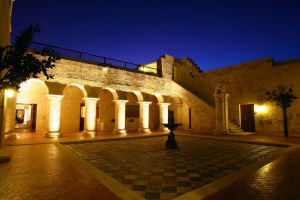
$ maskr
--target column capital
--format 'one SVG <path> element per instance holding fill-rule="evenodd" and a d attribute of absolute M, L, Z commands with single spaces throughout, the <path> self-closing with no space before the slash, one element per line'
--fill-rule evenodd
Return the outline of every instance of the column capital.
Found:
<path fill-rule="evenodd" d="M 157 105 L 166 106 L 168 106 L 172 104 L 170 103 L 157 103 Z"/>
<path fill-rule="evenodd" d="M 46 95 L 48 99 L 55 99 L 60 100 L 65 96 L 61 95 L 57 95 L 50 94 Z"/>
<path fill-rule="evenodd" d="M 136 103 L 140 104 L 149 105 L 153 103 L 151 102 L 143 101 L 139 101 Z"/>
<path fill-rule="evenodd" d="M 130 100 L 113 100 L 113 102 L 118 103 L 126 103 Z"/>
<path fill-rule="evenodd" d="M 86 97 L 82 99 L 85 100 L 97 101 L 100 99 L 98 98 Z"/>

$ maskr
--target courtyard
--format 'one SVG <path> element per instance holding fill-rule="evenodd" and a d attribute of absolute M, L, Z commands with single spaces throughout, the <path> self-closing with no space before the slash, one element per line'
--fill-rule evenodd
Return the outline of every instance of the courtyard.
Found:
<path fill-rule="evenodd" d="M 300 163 L 297 158 L 300 153 L 298 146 L 300 140 L 296 137 L 285 138 L 278 136 L 223 136 L 195 135 L 191 132 L 177 130 L 176 135 L 179 146 L 178 150 L 166 150 L 164 146 L 166 136 L 166 132 L 154 132 L 151 136 L 133 132 L 121 137 L 107 133 L 100 134 L 94 138 L 82 137 L 80 133 L 66 135 L 58 139 L 39 137 L 38 134 L 18 133 L 18 139 L 7 141 L 12 151 L 12 156 L 9 162 L 0 164 L 1 184 L 0 199 L 155 199 L 296 199 L 299 194 L 299 177 L 297 173 Z"/>

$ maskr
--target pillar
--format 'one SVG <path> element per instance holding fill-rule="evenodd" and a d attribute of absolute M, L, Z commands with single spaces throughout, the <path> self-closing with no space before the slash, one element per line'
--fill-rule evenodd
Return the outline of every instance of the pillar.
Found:
<path fill-rule="evenodd" d="M 166 131 L 168 130 L 168 128 L 163 126 L 163 124 L 167 124 L 168 122 L 168 105 L 169 107 L 170 103 L 159 103 L 157 104 L 159 107 L 159 121 L 160 123 L 159 130 Z"/>
<path fill-rule="evenodd" d="M 138 101 L 139 107 L 139 127 L 138 132 L 148 133 L 152 133 L 150 132 L 149 123 L 149 105 L 153 102 L 140 101 L 139 103 Z"/>
<path fill-rule="evenodd" d="M 61 107 L 61 101 L 63 97 L 62 95 L 47 95 L 48 101 L 48 131 L 46 135 L 46 137 L 61 137 L 60 129 L 60 125 Z"/>
<path fill-rule="evenodd" d="M 227 134 L 229 130 L 228 127 L 228 100 L 229 94 L 227 93 L 216 93 L 214 94 L 215 98 L 215 102 L 216 118 L 216 125 L 215 134 L 218 135 Z"/>
<path fill-rule="evenodd" d="M 125 106 L 128 101 L 129 100 L 115 100 L 112 102 L 115 102 L 115 127 L 113 131 L 114 134 L 119 134 L 126 135 L 125 122 L 125 116 L 126 108 Z"/>
<path fill-rule="evenodd" d="M 86 135 L 94 137 L 96 134 L 96 123 L 97 101 L 100 99 L 98 98 L 83 98 L 85 101 L 85 112 L 84 125 L 85 127 L 84 132 Z"/>

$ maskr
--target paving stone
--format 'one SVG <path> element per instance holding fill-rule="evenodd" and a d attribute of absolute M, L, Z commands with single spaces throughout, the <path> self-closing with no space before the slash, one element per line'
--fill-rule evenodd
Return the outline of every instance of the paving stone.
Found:
<path fill-rule="evenodd" d="M 173 150 L 166 150 L 164 145 L 166 137 L 145 138 L 139 139 L 88 143 L 74 144 L 67 145 L 87 159 L 91 157 L 94 159 L 91 163 L 100 169 L 112 173 L 112 177 L 117 177 L 113 174 L 119 174 L 124 171 L 123 176 L 117 176 L 119 181 L 129 187 L 133 190 L 138 191 L 147 199 L 167 199 L 192 190 L 214 181 L 235 171 L 240 168 L 264 158 L 283 149 L 282 147 L 271 146 L 215 140 L 181 136 L 177 136 L 176 139 L 181 149 Z M 175 195 L 167 195 L 175 192 Z M 107 165 L 112 163 L 114 165 Z"/>

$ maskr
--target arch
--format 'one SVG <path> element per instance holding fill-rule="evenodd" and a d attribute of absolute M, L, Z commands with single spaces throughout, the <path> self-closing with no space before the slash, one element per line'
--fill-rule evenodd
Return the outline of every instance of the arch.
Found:
<path fill-rule="evenodd" d="M 113 100 L 118 100 L 119 96 L 118 98 L 118 94 L 116 90 L 111 88 L 104 88 L 101 90 L 107 90 L 111 92 L 113 97 Z"/>
<path fill-rule="evenodd" d="M 17 94 L 16 105 L 16 110 L 20 113 L 24 113 L 24 117 L 20 122 L 20 120 L 16 121 L 16 127 L 23 123 L 22 128 L 26 123 L 29 129 L 30 128 L 39 132 L 47 131 L 47 94 L 49 94 L 49 90 L 46 84 L 42 81 L 38 79 L 29 79 L 21 84 Z M 15 121 L 15 112 L 12 113 L 14 114 L 13 118 Z M 26 120 L 25 118 L 26 114 Z"/>
<path fill-rule="evenodd" d="M 85 99 L 87 96 L 87 92 L 84 87 L 85 86 L 75 83 L 70 83 L 72 84 L 68 84 L 65 88 L 67 88 L 69 86 L 73 86 L 78 87 L 82 92 Z"/>
<path fill-rule="evenodd" d="M 158 103 L 163 103 L 164 101 L 163 96 L 161 95 L 162 94 L 156 93 L 154 95 L 157 99 Z"/>
<path fill-rule="evenodd" d="M 172 99 L 174 102 L 174 103 L 178 104 L 182 104 L 183 103 L 181 99 L 181 98 L 176 95 L 172 94 L 173 95 L 170 95 Z"/>
<path fill-rule="evenodd" d="M 87 95 L 86 91 L 82 85 L 74 83 L 70 84 L 69 84 L 64 88 L 63 93 L 64 98 L 63 96 L 61 103 L 61 132 L 75 132 L 82 131 L 84 126 L 83 122 L 82 111 L 81 107 L 84 105 L 84 100 L 83 100 Z"/>
<path fill-rule="evenodd" d="M 132 94 L 133 92 L 136 96 L 138 101 L 143 101 L 144 99 L 144 98 L 141 92 L 139 91 L 132 91 Z"/>
<path fill-rule="evenodd" d="M 115 105 L 114 100 L 118 100 L 119 97 L 117 91 L 111 88 L 104 88 L 99 91 L 99 97 L 100 101 L 98 101 L 99 113 L 99 117 L 95 120 L 97 120 L 97 130 L 101 132 L 109 131 L 113 131 L 113 130 L 115 126 Z"/>
<path fill-rule="evenodd" d="M 46 90 L 47 92 L 47 94 L 49 94 L 49 90 L 47 86 L 44 81 L 43 81 L 39 79 L 30 79 L 26 81 L 25 81 L 20 84 L 20 88 L 19 88 L 18 92 L 21 92 L 27 90 L 32 84 L 37 83 L 41 84 Z"/>

